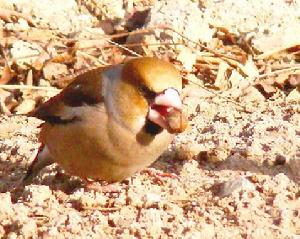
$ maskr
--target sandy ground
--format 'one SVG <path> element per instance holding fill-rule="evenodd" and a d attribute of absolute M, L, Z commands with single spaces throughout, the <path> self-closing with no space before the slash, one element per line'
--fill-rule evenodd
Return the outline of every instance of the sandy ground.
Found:
<path fill-rule="evenodd" d="M 299 105 L 286 105 L 279 100 L 269 103 L 264 103 L 249 108 L 254 113 L 244 113 L 230 103 L 224 103 L 209 95 L 205 97 L 196 97 L 192 95 L 185 98 L 185 102 L 190 113 L 190 127 L 186 132 L 178 136 L 170 148 L 152 167 L 160 172 L 168 172 L 176 174 L 178 179 L 164 178 L 161 182 L 146 174 L 137 174 L 125 182 L 118 184 L 120 192 L 107 194 L 86 189 L 79 179 L 67 176 L 57 167 L 46 168 L 32 184 L 16 192 L 10 193 L 6 191 L 24 174 L 34 151 L 38 147 L 37 136 L 39 122 L 34 119 L 19 117 L 1 117 L 1 185 L 1 223 L 0 232 L 11 239 L 21 235 L 27 238 L 36 235 L 47 238 L 55 237 L 102 238 L 110 237 L 131 238 L 259 238 L 267 236 L 271 238 L 295 238 L 299 231 L 299 186 L 298 171 L 291 170 L 290 160 L 299 159 Z"/>
<path fill-rule="evenodd" d="M 160 173 L 174 173 L 177 177 L 171 178 L 166 177 L 159 179 L 146 173 L 138 173 L 123 182 L 116 184 L 117 192 L 107 193 L 90 189 L 78 178 L 66 175 L 58 165 L 48 166 L 36 177 L 31 185 L 13 191 L 14 187 L 24 175 L 39 146 L 37 138 L 41 121 L 23 116 L 14 115 L 10 116 L 0 115 L 0 238 L 7 238 L 206 238 L 241 238 L 246 239 L 275 238 L 300 239 L 300 165 L 300 103 L 286 101 L 286 93 L 279 91 L 267 100 L 261 95 L 253 103 L 248 95 L 239 104 L 225 99 L 227 92 L 208 91 L 194 84 L 188 84 L 184 90 L 184 103 L 189 119 L 189 128 L 178 136 L 158 161 L 150 167 Z M 80 17 L 77 23 L 60 26 L 60 31 L 71 31 L 97 20 L 93 17 Z M 70 17 L 77 6 L 74 1 L 66 1 L 65 10 L 61 9 L 60 18 L 51 23 L 53 27 L 69 15 L 62 11 L 70 11 Z M 115 1 L 115 8 L 107 8 L 121 18 L 125 15 L 119 3 Z M 55 3 L 41 19 L 45 19 L 55 12 Z M 6 2 L 16 2 L 19 10 L 27 7 L 22 0 Z M 217 11 L 221 6 L 213 8 L 213 1 L 206 1 L 206 6 Z M 265 39 L 256 44 L 263 48 Z M 268 19 L 274 17 L 270 9 Z M 224 1 L 225 7 L 233 1 Z M 236 25 L 229 20 L 228 26 Z M 33 1 L 33 5 L 38 6 L 38 1 Z M 85 1 L 87 5 L 94 1 Z"/>

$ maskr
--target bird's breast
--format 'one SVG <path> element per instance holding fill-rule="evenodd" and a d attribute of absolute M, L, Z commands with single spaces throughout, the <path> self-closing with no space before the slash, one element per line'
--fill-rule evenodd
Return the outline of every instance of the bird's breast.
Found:
<path fill-rule="evenodd" d="M 45 142 L 54 160 L 71 175 L 77 175 L 86 178 L 90 178 L 111 181 L 118 181 L 130 176 L 134 173 L 146 167 L 158 158 L 168 146 L 173 137 L 165 131 L 155 136 L 153 140 L 147 145 L 140 144 L 137 140 L 137 135 L 120 124 L 106 113 L 105 108 L 101 107 L 92 117 L 87 117 L 75 123 L 55 126 L 47 125 L 43 129 L 46 133 Z M 56 134 L 57 141 L 50 141 L 54 134 Z"/>

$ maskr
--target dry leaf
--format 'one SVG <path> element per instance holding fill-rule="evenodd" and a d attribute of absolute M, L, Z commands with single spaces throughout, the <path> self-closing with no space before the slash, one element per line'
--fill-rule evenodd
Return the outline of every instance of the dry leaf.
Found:
<path fill-rule="evenodd" d="M 216 38 L 212 38 L 211 41 L 210 41 L 207 43 L 207 47 L 211 49 L 217 49 L 223 47 L 223 43 L 220 39 Z"/>
<path fill-rule="evenodd" d="M 300 87 L 298 87 L 296 88 L 290 92 L 288 96 L 286 97 L 287 101 L 292 102 L 300 102 Z"/>
<path fill-rule="evenodd" d="M 292 86 L 299 86 L 300 84 L 300 74 L 291 74 L 293 75 L 289 75 L 288 79 L 288 83 Z"/>
<path fill-rule="evenodd" d="M 211 98 L 215 96 L 215 94 L 208 89 L 204 88 L 205 87 L 201 88 L 195 87 L 195 85 L 191 84 L 192 85 L 187 85 L 184 89 L 182 93 L 183 98 L 188 97 L 196 98 L 200 99 Z M 197 80 L 199 81 L 198 78 Z"/>
<path fill-rule="evenodd" d="M 268 84 L 264 82 L 261 83 L 256 85 L 256 88 L 267 98 L 269 98 L 274 95 L 277 91 L 277 90 L 272 84 Z"/>
<path fill-rule="evenodd" d="M 33 22 L 33 21 L 29 15 L 27 15 L 14 11 L 6 9 L 0 8 L 0 19 L 7 22 L 14 22 L 18 19 L 21 18 L 25 19 L 28 23 L 29 25 L 34 26 L 35 26 Z"/>
<path fill-rule="evenodd" d="M 8 108 L 6 104 L 9 100 L 13 99 L 12 93 L 8 91 L 4 90 L 0 88 L 0 113 L 6 114 L 7 115 L 11 115 L 10 109 Z"/>
<path fill-rule="evenodd" d="M 27 31 L 17 33 L 18 39 L 22 39 L 27 41 L 28 42 L 47 42 L 47 44 L 51 44 L 51 40 L 57 38 L 58 36 L 55 31 L 54 31 L 47 29 L 34 28 L 30 28 L 26 30 Z"/>
<path fill-rule="evenodd" d="M 11 137 L 12 133 L 16 130 L 18 129 L 18 124 L 14 123 L 10 123 L 8 124 L 1 124 L 0 127 L 0 140 L 2 139 Z"/>
<path fill-rule="evenodd" d="M 247 54 L 239 47 L 235 45 L 231 45 L 227 46 L 225 45 L 219 50 L 222 51 L 227 55 L 230 56 L 231 59 L 236 61 L 244 65 L 245 63 L 246 65 L 247 58 Z"/>
<path fill-rule="evenodd" d="M 300 51 L 300 44 L 296 45 L 295 45 L 287 49 L 287 52 L 292 53 Z"/>
<path fill-rule="evenodd" d="M 29 70 L 29 71 L 26 77 L 26 85 L 33 85 L 33 74 L 32 70 Z"/>
<path fill-rule="evenodd" d="M 255 85 L 256 88 L 267 98 L 268 98 L 274 95 L 275 92 L 277 92 L 277 88 L 275 86 L 276 79 L 275 77 L 271 77 L 264 80 L 263 80 Z"/>
<path fill-rule="evenodd" d="M 259 74 L 258 68 L 257 67 L 253 61 L 252 58 L 248 58 L 245 65 L 244 66 L 244 72 L 250 77 L 257 77 Z"/>
<path fill-rule="evenodd" d="M 217 27 L 217 30 L 220 32 L 217 32 L 218 38 L 219 39 L 223 41 L 225 45 L 226 44 L 236 44 L 237 42 L 237 36 L 229 31 L 227 28 L 223 27 Z M 218 33 L 221 32 L 222 34 Z"/>
<path fill-rule="evenodd" d="M 274 78 L 273 77 L 274 81 L 273 85 L 281 89 L 283 89 L 286 83 L 287 83 L 288 75 L 289 74 L 281 74 L 279 75 Z"/>
<path fill-rule="evenodd" d="M 250 102 L 260 102 L 265 100 L 265 98 L 259 90 L 252 86 L 248 87 L 245 91 L 244 89 L 244 94 L 243 101 Z"/>
<path fill-rule="evenodd" d="M 31 65 L 35 70 L 39 71 L 43 68 L 45 64 L 50 58 L 49 54 L 46 52 L 42 52 Z"/>
<path fill-rule="evenodd" d="M 6 62 L 8 61 L 5 61 L 5 65 L 3 69 L 2 75 L 0 79 L 0 85 L 3 84 L 7 84 L 15 75 L 15 74 L 11 69 L 8 63 Z"/>
<path fill-rule="evenodd" d="M 43 72 L 44 78 L 48 80 L 49 81 L 54 80 L 52 79 L 57 79 L 64 75 L 67 75 L 69 73 L 68 70 L 67 66 L 63 64 L 51 62 L 48 62 L 43 69 Z"/>
<path fill-rule="evenodd" d="M 227 71 L 229 69 L 229 65 L 227 63 L 223 62 L 221 62 L 219 66 L 219 67 L 216 79 L 214 84 L 217 88 L 221 90 L 225 90 L 229 89 L 230 85 L 229 80 L 228 82 Z"/>
<path fill-rule="evenodd" d="M 231 97 L 236 98 L 240 97 L 243 93 L 243 90 L 247 88 L 249 85 L 249 81 L 242 76 L 237 70 L 233 70 L 230 76 L 228 81 L 229 81 L 231 85 L 231 89 L 227 92 L 229 92 Z"/>
<path fill-rule="evenodd" d="M 248 86 L 248 82 L 237 70 L 233 70 L 229 78 L 229 82 L 230 82 L 232 88 L 243 88 L 247 86 Z"/>
<path fill-rule="evenodd" d="M 72 64 L 76 61 L 75 56 L 73 52 L 69 53 L 70 52 L 66 52 L 59 54 L 55 56 L 51 59 L 51 62 L 57 63 Z"/>
<path fill-rule="evenodd" d="M 124 60 L 124 55 L 119 47 L 115 47 L 111 49 L 111 53 L 113 56 L 110 60 L 109 58 L 109 62 L 112 64 L 119 64 L 123 62 Z"/>
<path fill-rule="evenodd" d="M 180 52 L 177 57 L 177 60 L 181 62 L 183 66 L 187 71 L 191 71 L 193 68 L 193 67 L 196 62 L 196 54 L 192 52 L 192 50 L 186 47 L 182 47 L 181 51 Z"/>
<path fill-rule="evenodd" d="M 215 82 L 216 74 L 214 73 L 215 72 L 211 70 L 209 66 L 200 66 L 195 65 L 197 70 L 198 70 L 197 78 L 201 79 L 203 82 L 213 84 L 214 80 Z"/>
<path fill-rule="evenodd" d="M 31 68 L 32 63 L 40 56 L 40 53 L 44 51 L 42 47 L 37 43 L 33 42 L 29 42 L 17 39 L 14 43 L 13 43 L 11 48 L 10 49 L 10 54 L 12 58 L 13 58 L 20 69 L 27 69 Z"/>
<path fill-rule="evenodd" d="M 279 89 L 284 90 L 290 88 L 288 89 L 298 86 L 300 83 L 300 79 L 299 74 L 295 74 L 289 75 L 289 73 L 285 73 L 287 74 L 281 74 L 275 77 L 271 77 L 257 84 L 256 86 L 265 96 L 267 98 L 271 97 Z"/>

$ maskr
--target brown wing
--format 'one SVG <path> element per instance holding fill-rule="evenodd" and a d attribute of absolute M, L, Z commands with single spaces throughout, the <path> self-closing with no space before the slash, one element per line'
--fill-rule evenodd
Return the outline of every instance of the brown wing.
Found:
<path fill-rule="evenodd" d="M 91 70 L 77 76 L 75 78 L 68 86 L 57 95 L 51 98 L 46 102 L 39 106 L 30 116 L 32 116 L 53 124 L 62 123 L 67 123 L 76 119 L 73 118 L 68 118 L 64 113 L 66 106 L 73 107 L 78 107 L 84 105 L 94 105 L 103 102 L 102 89 L 102 79 L 101 75 L 102 71 L 107 68 L 102 67 Z"/>

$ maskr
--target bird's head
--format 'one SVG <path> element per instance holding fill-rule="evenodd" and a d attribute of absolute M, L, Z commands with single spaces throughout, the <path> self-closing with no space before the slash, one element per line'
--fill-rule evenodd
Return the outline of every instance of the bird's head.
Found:
<path fill-rule="evenodd" d="M 115 91 L 114 96 L 120 117 L 131 126 L 135 125 L 140 119 L 144 120 L 143 124 L 153 128 L 158 132 L 165 128 L 169 133 L 179 133 L 185 130 L 187 124 L 187 120 L 183 113 L 182 101 L 180 95 L 182 88 L 182 82 L 181 77 L 178 71 L 171 63 L 155 58 L 147 57 L 137 58 L 125 63 L 120 70 L 120 81 L 113 87 Z"/>

